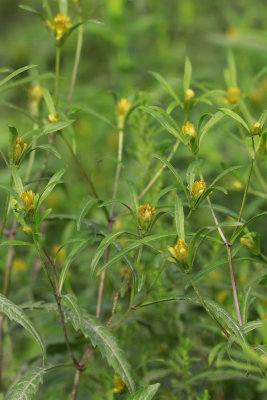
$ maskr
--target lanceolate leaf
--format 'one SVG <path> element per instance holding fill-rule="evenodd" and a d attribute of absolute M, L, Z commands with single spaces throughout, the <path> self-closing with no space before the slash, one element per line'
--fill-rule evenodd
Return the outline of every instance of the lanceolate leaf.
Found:
<path fill-rule="evenodd" d="M 135 384 L 133 379 L 132 374 L 131 368 L 128 362 L 125 354 L 123 350 L 119 347 L 118 342 L 113 332 L 95 317 L 84 312 L 82 316 L 82 320 L 81 329 L 85 337 L 89 337 L 92 342 L 93 346 L 98 346 L 99 349 L 102 355 L 107 361 L 114 369 L 115 371 L 122 379 L 131 393 L 135 392 Z"/>
<path fill-rule="evenodd" d="M 212 300 L 204 297 L 204 300 L 210 310 L 214 313 L 216 317 L 223 321 L 227 326 L 236 336 L 239 340 L 240 339 L 244 344 L 246 341 L 243 330 L 239 325 L 227 311 L 221 306 Z M 150 302 L 145 303 L 140 307 L 143 307 L 163 302 L 180 301 L 185 301 L 196 304 L 200 304 L 199 299 L 192 296 L 185 295 L 181 296 L 177 296 L 161 298 Z"/>
<path fill-rule="evenodd" d="M 184 108 L 184 106 L 182 102 L 179 98 L 175 92 L 165 79 L 159 73 L 155 72 L 150 72 L 155 78 L 167 91 L 170 95 L 176 102 L 177 103 L 183 108 Z"/>
<path fill-rule="evenodd" d="M 200 146 L 203 139 L 207 132 L 215 126 L 221 119 L 225 117 L 224 113 L 223 113 L 219 111 L 213 115 L 205 125 L 202 130 L 200 136 L 199 142 L 199 146 Z"/>
<path fill-rule="evenodd" d="M 43 191 L 36 205 L 36 209 L 37 211 L 43 202 L 48 196 L 56 185 L 59 183 L 62 176 L 65 172 L 65 168 L 61 168 L 51 177 L 47 185 Z"/>
<path fill-rule="evenodd" d="M 81 224 L 87 212 L 97 203 L 98 203 L 98 200 L 90 196 L 86 198 L 85 198 L 80 205 L 78 212 L 77 219 L 77 231 L 81 230 L 80 229 Z"/>
<path fill-rule="evenodd" d="M 73 324 L 75 329 L 77 330 L 79 329 L 81 325 L 81 321 L 82 317 L 78 302 L 76 296 L 73 294 L 67 294 L 65 295 L 61 295 L 62 303 L 72 310 L 75 316 L 75 319 L 73 319 Z"/>
<path fill-rule="evenodd" d="M 38 66 L 36 65 L 29 65 L 18 69 L 10 74 L 6 77 L 0 81 L 0 86 L 4 85 L 7 82 L 16 76 L 32 68 Z"/>
<path fill-rule="evenodd" d="M 31 400 L 36 393 L 38 389 L 39 385 L 42 381 L 43 376 L 46 371 L 43 369 L 38 368 L 37 370 L 28 374 L 19 380 L 13 385 L 11 387 L 8 392 L 6 397 L 5 400 Z"/>
<path fill-rule="evenodd" d="M 39 345 L 42 352 L 43 358 L 44 363 L 45 361 L 45 347 L 43 342 L 39 334 L 28 318 L 23 311 L 20 310 L 19 307 L 12 302 L 4 296 L 5 295 L 0 294 L 0 312 L 5 314 L 10 320 L 13 320 L 24 327 L 33 337 L 37 342 Z"/>
<path fill-rule="evenodd" d="M 184 239 L 185 238 L 184 227 L 184 216 L 183 205 L 181 200 L 179 196 L 177 194 L 175 201 L 175 222 L 178 236 L 180 239 Z"/>
<path fill-rule="evenodd" d="M 244 120 L 237 114 L 231 110 L 227 108 L 220 108 L 219 110 L 230 117 L 235 120 L 239 123 L 244 126 L 247 131 L 249 132 L 250 130 L 248 126 Z"/>
<path fill-rule="evenodd" d="M 128 398 L 127 400 L 152 400 L 158 390 L 160 385 L 159 383 L 155 383 L 157 384 L 150 385 L 146 387 L 139 390 Z"/>

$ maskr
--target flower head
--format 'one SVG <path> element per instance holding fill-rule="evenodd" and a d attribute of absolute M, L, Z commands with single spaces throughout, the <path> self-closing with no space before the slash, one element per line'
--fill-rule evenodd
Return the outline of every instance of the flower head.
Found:
<path fill-rule="evenodd" d="M 52 25 L 48 20 L 48 24 L 52 31 L 54 31 L 56 41 L 59 42 L 71 28 L 72 26 L 71 22 L 70 17 L 67 16 L 61 13 L 58 13 L 54 18 Z"/>
<path fill-rule="evenodd" d="M 122 98 L 121 100 L 117 102 L 117 115 L 118 125 L 119 129 L 123 129 L 124 125 L 125 118 L 129 111 L 131 107 L 131 105 L 129 101 L 125 98 Z"/>
<path fill-rule="evenodd" d="M 149 226 L 152 220 L 153 216 L 155 212 L 155 208 L 151 208 L 153 207 L 148 203 L 146 203 L 138 208 L 138 218 L 139 222 L 142 227 L 147 226 Z"/>
<path fill-rule="evenodd" d="M 120 376 L 116 375 L 115 375 L 113 380 L 115 387 L 112 392 L 119 393 L 125 390 L 126 385 L 123 380 L 122 380 Z"/>
<path fill-rule="evenodd" d="M 239 100 L 240 88 L 236 87 L 231 87 L 233 88 L 228 89 L 228 96 L 226 100 L 226 104 L 238 104 Z"/>
<path fill-rule="evenodd" d="M 195 92 L 191 89 L 189 89 L 191 88 L 187 89 L 185 93 L 184 100 L 185 104 L 188 105 L 192 102 L 195 96 Z"/>
<path fill-rule="evenodd" d="M 250 132 L 252 136 L 259 135 L 261 134 L 261 126 L 260 122 L 255 122 L 251 128 Z"/>
<path fill-rule="evenodd" d="M 22 137 L 17 136 L 14 148 L 14 162 L 16 166 L 19 162 L 19 161 L 23 154 L 26 149 L 27 145 L 23 141 L 21 138 Z"/>
<path fill-rule="evenodd" d="M 31 189 L 30 191 L 24 192 L 21 194 L 21 198 L 25 206 L 27 211 L 31 211 L 34 210 L 35 200 L 36 195 L 35 194 Z"/>
<path fill-rule="evenodd" d="M 182 130 L 184 135 L 189 135 L 193 137 L 196 137 L 196 131 L 194 125 L 188 121 L 187 121 L 185 125 L 183 125 Z"/>
<path fill-rule="evenodd" d="M 199 180 L 201 181 L 195 181 L 192 188 L 192 193 L 195 199 L 197 199 L 203 195 L 206 190 L 206 182 L 203 180 Z"/>
<path fill-rule="evenodd" d="M 188 246 L 184 239 L 178 239 L 178 240 L 174 247 L 168 247 L 168 250 L 174 259 L 171 259 L 171 261 L 177 261 L 182 264 L 183 267 L 187 267 L 188 265 Z"/>
<path fill-rule="evenodd" d="M 52 113 L 48 115 L 48 119 L 50 123 L 54 123 L 62 121 L 61 120 L 60 115 L 57 113 Z"/>

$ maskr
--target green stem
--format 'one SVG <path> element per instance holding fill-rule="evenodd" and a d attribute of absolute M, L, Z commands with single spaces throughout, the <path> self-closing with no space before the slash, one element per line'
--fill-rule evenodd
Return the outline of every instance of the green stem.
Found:
<path fill-rule="evenodd" d="M 247 178 L 245 189 L 243 197 L 242 202 L 239 213 L 238 217 L 238 221 L 236 222 L 240 222 L 241 221 L 244 209 L 247 197 L 250 180 L 253 168 L 254 161 L 255 160 L 251 159 L 249 172 Z M 238 226 L 236 226 L 233 232 L 231 239 L 233 239 L 232 238 L 238 229 Z"/>
<path fill-rule="evenodd" d="M 261 172 L 255 160 L 254 168 L 256 175 L 259 181 L 263 188 L 264 188 L 265 192 L 267 192 L 267 184 L 265 180 L 262 176 Z"/>
<path fill-rule="evenodd" d="M 57 47 L 56 54 L 55 74 L 55 84 L 54 101 L 56 107 L 58 103 L 58 97 L 59 85 L 59 81 L 60 63 L 60 59 L 61 51 L 60 47 Z"/>
<path fill-rule="evenodd" d="M 9 192 L 6 198 L 6 201 L 4 209 L 3 218 L 1 222 L 0 231 L 0 240 L 1 240 L 6 224 L 7 220 L 9 207 L 10 198 L 10 194 Z M 12 174 L 10 177 L 10 184 L 9 182 L 10 189 L 12 188 L 13 180 Z"/>
<path fill-rule="evenodd" d="M 221 324 L 219 321 L 210 309 L 209 309 L 200 293 L 191 275 L 192 274 L 187 274 L 187 275 L 192 286 L 201 304 L 206 311 L 209 315 L 216 323 L 218 326 L 226 336 L 227 337 L 231 336 L 229 334 Z"/>

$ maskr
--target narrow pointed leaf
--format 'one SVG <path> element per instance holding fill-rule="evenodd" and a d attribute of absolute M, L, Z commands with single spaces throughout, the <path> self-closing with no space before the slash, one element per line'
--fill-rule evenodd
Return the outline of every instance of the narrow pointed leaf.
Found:
<path fill-rule="evenodd" d="M 37 67 L 37 65 L 29 65 L 24 67 L 23 67 L 16 70 L 0 81 L 0 87 L 4 85 L 7 82 L 18 75 L 32 68 Z"/>
<path fill-rule="evenodd" d="M 33 399 L 33 396 L 37 393 L 40 383 L 42 383 L 43 376 L 46 371 L 45 369 L 38 368 L 38 369 L 28 374 L 13 384 L 9 390 L 5 398 L 5 400 L 29 400 Z"/>
<path fill-rule="evenodd" d="M 127 400 L 152 400 L 159 388 L 160 384 L 159 383 L 155 383 L 157 384 L 150 385 L 146 387 L 139 390 L 128 398 Z"/>
<path fill-rule="evenodd" d="M 38 210 L 44 201 L 52 191 L 56 185 L 60 182 L 61 182 L 60 179 L 66 171 L 65 168 L 61 168 L 51 177 L 48 183 L 40 196 L 39 200 L 37 201 L 36 208 Z"/>
<path fill-rule="evenodd" d="M 19 170 L 13 165 L 10 166 L 10 171 L 12 175 L 14 183 L 15 189 L 18 195 L 19 195 L 20 197 L 24 190 L 22 181 L 19 175 Z"/>
<path fill-rule="evenodd" d="M 67 294 L 65 295 L 61 295 L 62 304 L 63 304 L 69 308 L 71 309 L 74 314 L 73 323 L 75 329 L 77 330 L 80 328 L 82 319 L 82 315 L 76 296 L 73 294 Z"/>
<path fill-rule="evenodd" d="M 5 295 L 0 294 L 0 312 L 5 314 L 10 320 L 13 320 L 25 328 L 28 332 L 36 341 L 39 345 L 42 353 L 44 362 L 46 357 L 45 352 L 45 347 L 43 342 L 39 334 L 33 325 L 24 312 L 19 309 L 19 307 L 12 302 L 4 296 Z"/>
<path fill-rule="evenodd" d="M 79 231 L 84 217 L 85 217 L 88 211 L 97 203 L 98 203 L 98 200 L 90 196 L 84 199 L 80 205 L 78 212 L 76 226 L 77 224 L 77 231 Z"/>
<path fill-rule="evenodd" d="M 227 108 L 221 108 L 218 110 L 222 112 L 226 115 L 227 115 L 238 122 L 239 123 L 244 126 L 247 131 L 250 132 L 250 130 L 248 126 L 244 120 L 243 119 L 243 118 L 238 115 L 238 114 L 231 110 Z"/>
<path fill-rule="evenodd" d="M 177 195 L 175 199 L 175 212 L 174 217 L 175 215 L 175 221 L 177 233 L 179 239 L 183 239 L 185 238 L 184 227 L 184 216 L 183 205 L 181 200 L 179 196 Z"/>
<path fill-rule="evenodd" d="M 179 98 L 175 92 L 163 76 L 156 72 L 151 71 L 150 73 L 154 76 L 154 77 L 167 91 L 170 95 L 176 102 L 177 103 L 183 108 L 184 108 L 184 106 L 182 102 Z"/>

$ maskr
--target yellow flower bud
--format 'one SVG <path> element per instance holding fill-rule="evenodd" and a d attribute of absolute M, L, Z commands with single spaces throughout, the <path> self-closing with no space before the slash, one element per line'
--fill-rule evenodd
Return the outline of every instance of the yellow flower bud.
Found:
<path fill-rule="evenodd" d="M 21 194 L 21 198 L 25 206 L 27 211 L 31 211 L 34 210 L 35 200 L 35 194 L 31 189 L 30 191 L 24 192 Z"/>
<path fill-rule="evenodd" d="M 28 93 L 30 101 L 32 102 L 36 102 L 38 103 L 41 99 L 43 94 L 41 86 L 37 85 L 36 85 L 33 87 L 28 89 Z"/>
<path fill-rule="evenodd" d="M 152 208 L 150 204 L 146 203 L 138 208 L 138 218 L 139 222 L 142 227 L 147 226 L 149 226 L 152 220 L 153 216 L 155 212 L 155 208 Z"/>
<path fill-rule="evenodd" d="M 250 239 L 245 237 L 241 237 L 240 239 L 240 243 L 247 247 L 251 250 L 253 250 L 255 248 L 255 244 L 254 244 L 253 240 Z"/>
<path fill-rule="evenodd" d="M 199 180 L 201 181 L 195 181 L 192 188 L 192 193 L 195 199 L 197 199 L 203 195 L 206 190 L 206 182 L 203 180 Z"/>
<path fill-rule="evenodd" d="M 189 135 L 193 137 L 196 137 L 196 131 L 194 125 L 188 121 L 187 121 L 185 125 L 183 125 L 182 130 L 184 135 Z"/>
<path fill-rule="evenodd" d="M 238 104 L 239 100 L 240 88 L 236 87 L 231 87 L 233 88 L 228 89 L 228 96 L 226 100 L 226 104 Z"/>
<path fill-rule="evenodd" d="M 189 105 L 193 100 L 195 96 L 195 92 L 191 89 L 190 88 L 186 90 L 184 98 L 184 103 L 187 105 Z"/>
<path fill-rule="evenodd" d="M 119 393 L 124 391 L 126 387 L 126 385 L 123 381 L 120 376 L 116 375 L 115 375 L 113 380 L 115 387 L 112 391 L 115 393 Z"/>
<path fill-rule="evenodd" d="M 48 115 L 48 119 L 50 123 L 54 123 L 62 121 L 61 120 L 60 115 L 57 113 L 52 113 Z"/>
<path fill-rule="evenodd" d="M 24 271 L 28 269 L 28 267 L 24 260 L 20 258 L 18 258 L 14 260 L 13 263 L 12 267 L 14 272 Z"/>
<path fill-rule="evenodd" d="M 117 102 L 117 110 L 118 128 L 123 130 L 125 118 L 129 111 L 131 107 L 131 105 L 129 101 L 125 98 L 122 98 L 121 100 Z"/>
<path fill-rule="evenodd" d="M 17 136 L 16 141 L 14 148 L 14 162 L 16 166 L 18 164 L 21 157 L 26 149 L 27 145 L 22 141 L 21 137 Z"/>
<path fill-rule="evenodd" d="M 33 233 L 32 228 L 28 226 L 24 226 L 23 228 L 23 232 L 28 236 L 31 238 L 33 237 Z"/>
<path fill-rule="evenodd" d="M 178 240 L 174 247 L 168 247 L 168 250 L 170 253 L 174 258 L 176 260 L 182 264 L 187 266 L 188 264 L 188 246 L 186 242 L 182 239 L 178 239 Z"/>
<path fill-rule="evenodd" d="M 252 136 L 256 135 L 260 135 L 261 133 L 261 124 L 258 122 L 256 122 L 251 128 L 250 132 Z"/>
<path fill-rule="evenodd" d="M 49 20 L 47 23 L 51 30 L 54 32 L 56 41 L 60 41 L 64 36 L 71 28 L 72 26 L 71 22 L 70 17 L 67 16 L 60 13 L 58 13 L 54 18 L 52 25 Z"/>

